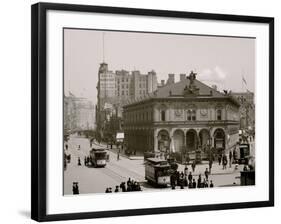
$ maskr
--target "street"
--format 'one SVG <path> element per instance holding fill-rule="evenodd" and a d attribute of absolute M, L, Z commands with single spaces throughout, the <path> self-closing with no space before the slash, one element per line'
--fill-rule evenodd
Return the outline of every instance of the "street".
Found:
<path fill-rule="evenodd" d="M 145 170 L 143 159 L 138 159 L 132 160 L 120 154 L 120 159 L 117 161 L 117 156 L 116 149 L 108 150 L 107 151 L 110 160 L 104 168 L 100 168 L 88 167 L 84 165 L 84 157 L 89 156 L 90 146 L 89 139 L 71 134 L 68 144 L 68 150 L 66 150 L 66 154 L 71 154 L 71 162 L 67 164 L 67 168 L 64 172 L 64 194 L 67 195 L 72 194 L 72 185 L 74 181 L 79 183 L 79 194 L 94 193 L 104 193 L 107 187 L 111 187 L 113 191 L 117 185 L 119 186 L 121 182 L 126 182 L 130 178 L 140 183 L 141 187 L 143 191 L 160 190 L 165 190 L 165 188 L 156 188 L 148 184 L 144 178 Z M 208 179 L 213 181 L 215 187 L 224 186 L 240 186 L 240 172 L 243 168 L 243 165 L 239 165 L 236 171 L 234 163 L 230 168 L 228 164 L 226 171 L 220 166 L 214 161 L 212 169 L 212 173 Z M 207 162 L 197 165 L 194 173 L 192 173 L 194 179 L 197 181 L 198 175 L 201 174 L 203 181 L 205 169 L 209 167 Z M 178 172 L 184 171 L 185 166 L 179 164 Z M 96 145 L 106 147 L 106 145 L 100 145 L 94 141 L 92 148 Z M 81 161 L 81 166 L 78 165 L 78 160 L 79 156 Z M 188 167 L 188 173 L 192 170 L 190 164 Z M 170 188 L 166 188 L 166 190 L 170 190 Z M 80 144 L 80 149 L 77 148 Z"/>

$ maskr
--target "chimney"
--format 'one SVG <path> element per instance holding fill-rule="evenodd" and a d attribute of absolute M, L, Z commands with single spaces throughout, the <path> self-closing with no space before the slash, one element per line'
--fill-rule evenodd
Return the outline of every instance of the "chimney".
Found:
<path fill-rule="evenodd" d="M 168 74 L 169 78 L 168 76 L 167 84 L 173 84 L 175 81 L 175 75 L 173 74 Z"/>
<path fill-rule="evenodd" d="M 215 90 L 217 90 L 217 85 L 212 85 L 211 87 Z"/>
<path fill-rule="evenodd" d="M 180 81 L 182 81 L 186 79 L 186 74 L 180 74 Z"/>
<path fill-rule="evenodd" d="M 161 86 L 164 86 L 165 84 L 165 80 L 161 80 Z"/>

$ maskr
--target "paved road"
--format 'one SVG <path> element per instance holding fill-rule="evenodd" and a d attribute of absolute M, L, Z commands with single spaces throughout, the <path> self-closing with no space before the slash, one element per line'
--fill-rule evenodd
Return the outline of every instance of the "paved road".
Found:
<path fill-rule="evenodd" d="M 85 138 L 76 136 L 72 136 L 68 142 L 69 150 L 68 148 L 67 153 L 71 154 L 71 163 L 67 164 L 67 168 L 64 172 L 64 194 L 72 194 L 72 182 L 79 182 L 79 186 L 80 194 L 87 193 L 104 193 L 106 188 L 111 186 L 114 191 L 115 186 L 124 181 L 127 181 L 129 177 L 141 183 L 142 189 L 145 191 L 150 190 L 160 190 L 147 184 L 144 178 L 144 167 L 143 160 L 131 160 L 125 157 L 121 156 L 118 162 L 116 153 L 108 150 L 110 160 L 104 168 L 96 168 L 84 166 L 84 157 L 89 155 L 90 147 L 89 140 Z M 226 170 L 222 170 L 222 167 L 215 163 L 213 165 L 212 174 L 209 179 L 211 179 L 215 186 L 220 186 L 231 185 L 235 182 L 236 185 L 240 185 L 239 172 L 243 168 L 240 165 L 238 170 L 234 170 L 234 166 Z M 200 172 L 203 178 L 207 164 L 197 165 L 194 175 L 196 180 Z M 82 166 L 78 166 L 78 157 L 80 157 Z M 179 165 L 179 171 L 183 171 L 184 165 Z M 78 145 L 80 145 L 80 149 L 78 151 Z M 189 171 L 191 171 L 191 167 L 189 166 Z"/>
<path fill-rule="evenodd" d="M 71 137 L 68 143 L 69 148 L 66 152 L 71 154 L 71 163 L 67 164 L 67 168 L 64 172 L 64 194 L 72 194 L 72 182 L 79 182 L 79 187 L 80 193 L 87 193 L 98 192 L 103 193 L 107 187 L 111 187 L 114 189 L 116 185 L 120 185 L 120 182 L 127 181 L 129 177 L 135 180 L 144 183 L 144 166 L 142 160 L 133 161 L 121 156 L 118 162 L 117 160 L 117 156 L 115 153 L 108 151 L 110 159 L 109 163 L 103 168 L 98 168 L 88 167 L 84 166 L 84 157 L 89 155 L 90 147 L 89 140 L 79 137 Z M 78 167 L 78 157 L 80 157 L 82 165 Z M 78 150 L 78 145 L 80 145 L 80 150 Z"/>

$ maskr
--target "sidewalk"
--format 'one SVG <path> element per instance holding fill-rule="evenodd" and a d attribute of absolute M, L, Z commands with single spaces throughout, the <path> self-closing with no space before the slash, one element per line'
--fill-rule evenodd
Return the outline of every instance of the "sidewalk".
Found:
<path fill-rule="evenodd" d="M 235 170 L 235 164 L 232 164 L 231 168 L 230 166 L 229 168 L 229 164 L 228 164 L 226 169 L 222 170 L 222 165 L 219 165 L 218 162 L 214 162 L 212 166 L 211 173 L 210 175 L 224 175 L 229 174 L 240 173 L 240 171 L 242 171 L 244 166 L 242 165 L 238 165 L 238 169 Z M 192 172 L 192 169 L 191 165 L 187 165 L 188 170 L 188 174 L 191 171 L 194 176 L 199 175 L 199 174 L 203 175 L 207 167 L 209 171 L 209 165 L 207 161 L 205 162 L 207 163 L 203 162 L 202 164 L 197 164 L 195 170 L 195 172 Z M 178 171 L 184 171 L 185 165 L 179 164 Z"/>

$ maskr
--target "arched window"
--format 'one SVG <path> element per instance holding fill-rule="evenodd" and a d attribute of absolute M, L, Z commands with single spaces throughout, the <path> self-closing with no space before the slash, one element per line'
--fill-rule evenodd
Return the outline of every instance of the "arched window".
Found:
<path fill-rule="evenodd" d="M 166 119 L 165 114 L 166 116 L 165 110 L 161 110 L 161 121 L 165 121 Z"/>
<path fill-rule="evenodd" d="M 217 109 L 217 114 L 216 112 L 217 118 L 217 120 L 222 120 L 222 110 L 221 109 Z"/>

